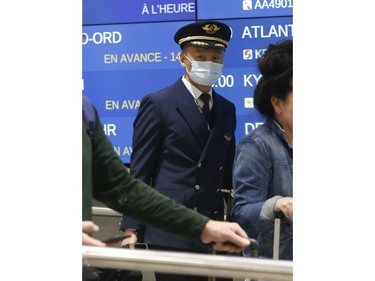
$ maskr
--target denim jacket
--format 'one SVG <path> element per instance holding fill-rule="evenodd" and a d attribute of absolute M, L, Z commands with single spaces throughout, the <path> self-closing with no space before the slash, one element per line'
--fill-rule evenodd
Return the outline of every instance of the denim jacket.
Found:
<path fill-rule="evenodd" d="M 273 210 L 276 200 L 282 197 L 293 197 L 293 162 L 292 153 L 293 149 L 288 145 L 281 128 L 273 119 L 267 119 L 264 124 L 254 130 L 249 134 L 242 138 L 237 145 L 235 159 L 233 169 L 233 184 L 234 196 L 232 210 L 232 219 L 240 224 L 250 237 L 257 239 L 259 246 L 259 256 L 262 257 L 272 258 L 273 254 L 274 221 L 275 215 Z M 287 220 L 284 216 L 281 221 L 280 235 L 279 258 L 282 259 L 293 260 L 293 239 L 292 222 Z"/>

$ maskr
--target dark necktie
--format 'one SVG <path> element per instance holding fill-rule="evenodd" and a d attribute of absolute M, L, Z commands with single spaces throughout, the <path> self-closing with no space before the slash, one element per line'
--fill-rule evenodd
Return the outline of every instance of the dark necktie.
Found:
<path fill-rule="evenodd" d="M 209 116 L 210 110 L 209 104 L 210 96 L 208 93 L 202 93 L 199 98 L 200 99 L 203 101 L 203 105 L 204 104 L 202 109 L 203 113 L 205 113 L 206 116 Z"/>

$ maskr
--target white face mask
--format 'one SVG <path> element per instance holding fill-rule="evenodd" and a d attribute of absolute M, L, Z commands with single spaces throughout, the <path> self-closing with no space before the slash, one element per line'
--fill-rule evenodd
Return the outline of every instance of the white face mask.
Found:
<path fill-rule="evenodd" d="M 209 86 L 211 86 L 221 77 L 222 73 L 223 64 L 215 63 L 211 61 L 192 61 L 188 58 L 186 54 L 185 55 L 185 56 L 189 61 L 192 65 L 191 71 L 190 73 L 187 71 L 191 79 L 191 80 L 200 85 Z"/>

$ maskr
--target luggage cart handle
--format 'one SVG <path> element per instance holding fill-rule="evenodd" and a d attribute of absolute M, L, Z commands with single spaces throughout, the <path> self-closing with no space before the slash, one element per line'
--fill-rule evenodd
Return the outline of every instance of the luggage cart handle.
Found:
<path fill-rule="evenodd" d="M 248 246 L 251 251 L 251 257 L 258 257 L 259 249 L 259 245 L 257 241 L 257 240 L 250 238 L 246 238 L 250 241 L 250 245 Z M 212 242 L 209 244 L 210 248 L 210 252 L 214 251 L 212 249 L 212 248 L 215 244 L 215 242 Z M 226 242 L 223 244 L 228 245 L 234 246 L 236 245 L 232 242 Z"/>
<path fill-rule="evenodd" d="M 247 239 L 251 242 L 250 243 L 249 247 L 251 251 L 250 254 L 251 257 L 258 257 L 259 251 L 259 245 L 257 241 L 257 240 L 250 238 Z"/>

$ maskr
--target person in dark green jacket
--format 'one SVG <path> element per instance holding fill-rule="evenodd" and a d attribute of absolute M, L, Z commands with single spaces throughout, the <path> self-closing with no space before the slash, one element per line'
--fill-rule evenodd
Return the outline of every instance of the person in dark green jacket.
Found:
<path fill-rule="evenodd" d="M 82 189 L 82 197 L 83 245 L 100 246 L 109 246 L 104 243 L 86 234 L 96 230 L 92 225 L 88 227 L 92 218 L 92 199 L 102 202 L 109 208 L 139 221 L 150 226 L 157 227 L 169 232 L 183 236 L 187 238 L 207 244 L 214 243 L 213 249 L 218 251 L 239 252 L 250 244 L 246 233 L 237 223 L 212 220 L 188 208 L 161 194 L 148 186 L 143 182 L 134 178 L 128 171 L 114 150 L 111 143 L 105 134 L 97 112 L 94 107 L 96 120 L 93 133 L 89 136 L 85 123 L 82 121 Z M 92 230 L 83 231 L 85 227 Z"/>

